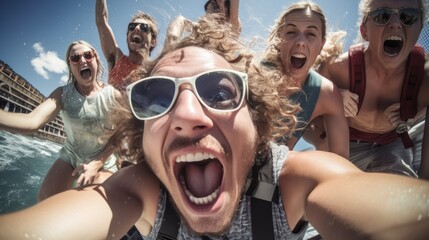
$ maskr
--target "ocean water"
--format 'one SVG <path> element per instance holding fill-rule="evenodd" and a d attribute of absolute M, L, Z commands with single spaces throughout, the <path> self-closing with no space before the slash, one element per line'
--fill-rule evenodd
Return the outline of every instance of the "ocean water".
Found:
<path fill-rule="evenodd" d="M 0 130 L 0 213 L 6 213 L 22 209 L 28 207 L 37 203 L 37 197 L 40 186 L 49 169 L 58 157 L 58 153 L 62 145 L 30 136 L 15 134 Z"/>

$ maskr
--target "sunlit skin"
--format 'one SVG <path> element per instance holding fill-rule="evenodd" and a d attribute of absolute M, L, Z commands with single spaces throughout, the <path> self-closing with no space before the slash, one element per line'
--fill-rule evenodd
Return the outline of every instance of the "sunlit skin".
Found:
<path fill-rule="evenodd" d="M 169 191 L 178 209 L 191 228 L 197 232 L 219 233 L 227 228 L 240 198 L 247 174 L 253 162 L 253 152 L 248 150 L 254 148 L 256 137 L 256 132 L 246 103 L 238 110 L 234 112 L 224 113 L 213 112 L 202 106 L 188 84 L 180 85 L 180 92 L 175 105 L 169 113 L 157 119 L 145 122 L 143 142 L 143 148 L 149 164 L 154 172 Z M 222 167 L 219 173 L 219 168 L 215 168 L 221 176 L 220 192 L 217 198 L 212 203 L 205 205 L 197 205 L 192 203 L 186 195 L 179 181 L 178 165 L 175 161 L 178 156 L 198 152 L 206 152 L 214 155 Z M 231 69 L 230 65 L 221 57 L 211 52 L 196 47 L 188 47 L 171 53 L 162 59 L 153 70 L 152 76 L 189 77 L 208 70 L 219 68 Z M 200 177 L 210 178 L 211 171 L 207 171 Z M 195 64 L 197 62 L 204 64 Z"/>

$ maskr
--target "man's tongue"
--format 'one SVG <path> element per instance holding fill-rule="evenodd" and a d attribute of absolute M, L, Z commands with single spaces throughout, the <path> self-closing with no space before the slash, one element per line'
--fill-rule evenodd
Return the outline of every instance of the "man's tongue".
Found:
<path fill-rule="evenodd" d="M 184 175 L 187 187 L 192 194 L 197 197 L 204 197 L 214 192 L 218 187 L 221 183 L 222 179 L 222 167 L 218 160 L 212 160 L 203 165 L 198 164 L 190 163 L 185 167 Z"/>

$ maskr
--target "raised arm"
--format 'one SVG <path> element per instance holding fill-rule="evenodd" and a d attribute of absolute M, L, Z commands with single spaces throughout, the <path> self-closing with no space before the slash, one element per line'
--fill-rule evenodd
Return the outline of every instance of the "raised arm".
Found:
<path fill-rule="evenodd" d="M 9 131 L 24 134 L 30 134 L 37 131 L 40 128 L 55 118 L 58 114 L 62 107 L 61 99 L 62 89 L 61 87 L 53 91 L 48 98 L 31 112 L 27 114 L 23 113 L 19 113 L 7 112 L 0 110 L 0 128 Z"/>
<path fill-rule="evenodd" d="M 376 173 L 363 173 L 347 160 L 337 155 L 327 152 L 312 151 L 310 152 L 291 153 L 282 170 L 280 180 L 281 194 L 285 203 L 285 208 L 289 223 L 292 229 L 300 218 L 305 217 L 316 228 L 323 238 L 330 239 L 407 239 L 426 239 L 429 233 L 427 226 L 429 222 L 429 217 L 427 213 L 429 209 L 429 182 L 392 174 Z"/>
<path fill-rule="evenodd" d="M 183 33 L 192 31 L 192 22 L 181 15 L 179 15 L 171 22 L 167 30 L 167 35 L 165 40 L 164 45 L 163 51 L 167 51 L 167 49 L 172 48 L 181 38 Z"/>
<path fill-rule="evenodd" d="M 109 70 L 113 68 L 117 60 L 122 56 L 122 52 L 118 46 L 114 35 L 113 31 L 108 23 L 108 13 L 107 4 L 106 0 L 96 0 L 96 9 L 95 13 L 96 17 L 96 23 L 99 35 L 102 50 L 105 57 L 108 63 L 108 68 Z"/>
<path fill-rule="evenodd" d="M 238 35 L 240 34 L 242 29 L 241 22 L 239 18 L 239 0 L 230 0 L 230 14 L 229 18 L 230 22 L 233 26 L 236 31 L 237 31 Z"/>

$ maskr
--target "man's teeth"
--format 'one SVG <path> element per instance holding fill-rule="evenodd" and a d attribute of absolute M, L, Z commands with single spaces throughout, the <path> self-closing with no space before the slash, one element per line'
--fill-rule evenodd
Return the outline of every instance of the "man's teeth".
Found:
<path fill-rule="evenodd" d="M 203 205 L 208 204 L 212 202 L 216 199 L 219 192 L 219 187 L 215 189 L 215 191 L 208 195 L 204 197 L 197 197 L 195 196 L 188 190 L 184 179 L 182 175 L 180 178 L 180 180 L 181 184 L 186 194 L 191 202 L 198 205 Z"/>
<path fill-rule="evenodd" d="M 191 153 L 184 155 L 182 155 L 176 158 L 176 162 L 178 163 L 183 162 L 195 162 L 202 161 L 208 159 L 213 159 L 215 158 L 214 155 L 213 155 L 209 153 L 204 153 L 198 152 L 196 153 Z"/>
<path fill-rule="evenodd" d="M 180 182 L 186 194 L 191 202 L 198 205 L 203 205 L 208 204 L 212 202 L 217 198 L 219 191 L 219 187 L 215 189 L 212 193 L 204 197 L 197 197 L 192 194 L 187 187 L 186 184 L 185 180 L 183 176 L 180 176 Z M 190 162 L 196 162 L 203 161 L 209 159 L 215 159 L 214 155 L 209 153 L 198 152 L 196 153 L 190 153 L 177 157 L 176 160 L 177 163 L 185 162 L 189 163 Z"/>
<path fill-rule="evenodd" d="M 391 36 L 390 35 L 387 39 L 387 40 L 391 40 L 402 41 L 402 37 L 395 35 Z"/>

